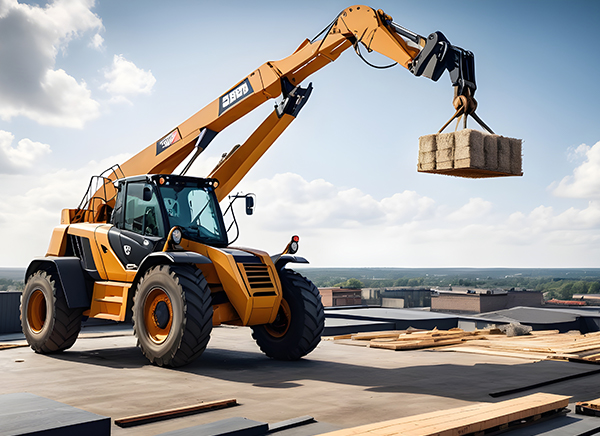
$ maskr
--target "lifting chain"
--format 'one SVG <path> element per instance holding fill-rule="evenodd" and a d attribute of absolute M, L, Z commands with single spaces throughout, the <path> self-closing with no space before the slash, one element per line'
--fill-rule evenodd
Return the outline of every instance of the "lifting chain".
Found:
<path fill-rule="evenodd" d="M 456 110 L 454 114 L 443 126 L 438 132 L 439 135 L 454 119 L 457 119 L 457 124 L 455 130 L 457 129 L 461 119 L 464 115 L 463 124 L 463 128 L 467 128 L 467 117 L 470 115 L 479 125 L 492 134 L 494 133 L 475 112 L 477 107 L 477 102 L 471 94 L 469 89 L 467 89 L 467 95 L 459 95 L 454 98 L 453 105 Z"/>

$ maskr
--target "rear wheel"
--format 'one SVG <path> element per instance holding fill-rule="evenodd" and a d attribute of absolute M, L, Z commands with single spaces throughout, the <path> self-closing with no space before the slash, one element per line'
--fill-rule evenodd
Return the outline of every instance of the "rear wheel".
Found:
<path fill-rule="evenodd" d="M 21 323 L 23 332 L 30 346 L 35 352 L 44 354 L 62 351 L 71 347 L 76 340 L 81 328 L 82 308 L 69 309 L 64 294 L 56 275 L 43 271 L 37 271 L 28 278 L 21 299 Z"/>
<path fill-rule="evenodd" d="M 319 292 L 315 285 L 304 277 L 292 270 L 284 269 L 280 271 L 280 279 L 283 289 L 283 297 L 276 320 L 272 324 L 253 326 L 253 336 L 260 348 L 267 356 L 280 360 L 297 360 L 311 352 L 319 344 L 324 325 L 324 311 Z"/>
<path fill-rule="evenodd" d="M 212 328 L 212 308 L 210 290 L 201 271 L 188 265 L 176 266 L 159 265 L 150 269 L 140 281 L 134 298 L 133 313 L 134 333 L 138 340 L 138 345 L 144 354 L 151 362 L 160 366 L 177 367 L 190 363 L 204 351 L 209 341 Z"/>

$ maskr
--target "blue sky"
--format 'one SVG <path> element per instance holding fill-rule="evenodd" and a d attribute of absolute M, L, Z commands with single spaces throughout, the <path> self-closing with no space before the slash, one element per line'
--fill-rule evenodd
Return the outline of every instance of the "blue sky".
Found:
<path fill-rule="evenodd" d="M 301 235 L 301 253 L 315 266 L 599 267 L 600 256 L 600 86 L 596 77 L 600 62 L 593 49 L 600 3 L 589 1 L 448 1 L 406 2 L 383 0 L 369 6 L 382 9 L 398 23 L 422 35 L 441 30 L 453 44 L 475 52 L 479 115 L 499 134 L 523 139 L 524 177 L 476 180 L 417 173 L 418 136 L 436 132 L 452 114 L 452 90 L 446 73 L 437 83 L 414 76 L 401 67 L 378 71 L 367 66 L 351 50 L 308 79 L 315 88 L 301 114 L 235 190 L 258 194 L 256 215 L 241 218 L 242 235 L 237 244 L 261 248 L 271 253 L 281 250 L 292 234 Z M 25 266 L 31 258 L 45 254 L 53 227 L 59 223 L 60 209 L 76 207 L 91 176 L 129 157 L 164 135 L 266 61 L 288 57 L 303 40 L 315 36 L 351 3 L 338 1 L 262 2 L 228 1 L 81 1 L 23 2 L 0 0 L 0 237 L 8 249 L 0 253 L 0 266 Z M 272 100 L 221 133 L 192 168 L 192 175 L 205 176 L 223 153 L 244 140 L 272 110 Z M 384 64 L 387 60 L 372 54 L 371 61 Z"/>

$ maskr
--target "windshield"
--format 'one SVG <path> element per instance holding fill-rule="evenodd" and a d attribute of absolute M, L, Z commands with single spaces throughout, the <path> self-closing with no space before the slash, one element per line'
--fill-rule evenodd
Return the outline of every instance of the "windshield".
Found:
<path fill-rule="evenodd" d="M 166 217 L 169 223 L 169 228 L 180 225 L 185 238 L 213 245 L 227 245 L 227 236 L 223 224 L 220 208 L 214 195 L 207 188 L 199 187 L 195 184 L 179 183 L 159 186 L 166 212 Z"/>

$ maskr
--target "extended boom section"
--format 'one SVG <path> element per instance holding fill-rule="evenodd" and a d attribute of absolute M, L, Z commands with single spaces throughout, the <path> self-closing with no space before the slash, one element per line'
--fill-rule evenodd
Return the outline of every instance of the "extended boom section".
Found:
<path fill-rule="evenodd" d="M 457 95 L 461 95 L 470 90 L 471 97 L 476 89 L 473 54 L 453 46 L 440 32 L 436 32 L 427 39 L 396 24 L 389 15 L 380 10 L 358 5 L 346 8 L 320 36 L 310 41 L 306 39 L 289 57 L 276 61 L 266 62 L 205 107 L 161 138 L 120 166 L 125 176 L 152 173 L 172 173 L 190 154 L 199 155 L 219 132 L 269 100 L 280 97 L 285 100 L 303 91 L 299 86 L 309 76 L 334 61 L 347 49 L 353 47 L 358 51 L 360 45 L 368 51 L 375 51 L 388 57 L 417 76 L 422 75 L 436 81 L 446 69 L 451 72 L 453 86 L 457 86 Z M 217 179 L 225 186 L 218 190 L 219 199 L 224 199 L 298 114 L 299 110 L 277 113 L 283 121 L 275 122 L 270 115 L 248 141 L 228 156 L 227 161 L 221 163 Z M 236 169 L 228 169 L 229 165 L 240 167 Z M 245 155 L 230 160 L 236 154 Z"/>

